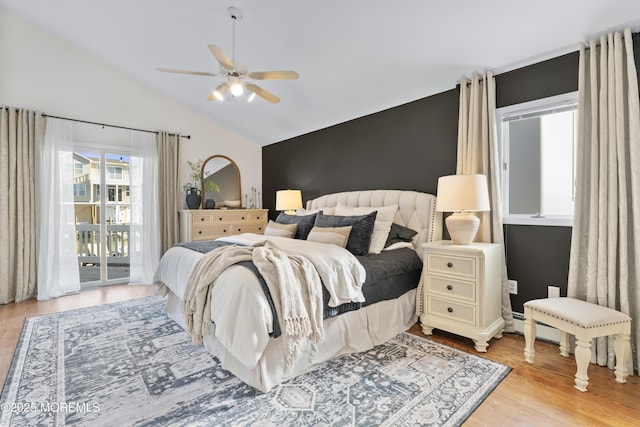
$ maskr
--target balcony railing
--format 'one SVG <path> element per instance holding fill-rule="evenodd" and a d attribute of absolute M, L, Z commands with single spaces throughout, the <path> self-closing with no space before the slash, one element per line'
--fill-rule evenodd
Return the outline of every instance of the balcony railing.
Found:
<path fill-rule="evenodd" d="M 96 265 L 101 263 L 101 259 L 100 224 L 76 224 L 78 262 L 82 265 L 92 264 Z M 106 224 L 106 237 L 107 261 L 109 265 L 129 265 L 129 247 L 130 241 L 129 237 L 130 225 L 122 225 Z"/>

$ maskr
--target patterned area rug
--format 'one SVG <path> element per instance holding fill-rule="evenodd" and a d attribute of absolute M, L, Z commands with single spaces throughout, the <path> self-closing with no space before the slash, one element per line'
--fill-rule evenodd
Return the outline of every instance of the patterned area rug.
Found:
<path fill-rule="evenodd" d="M 27 319 L 0 401 L 0 426 L 62 426 L 67 425 L 108 426 L 245 426 L 460 425 L 510 371 L 509 367 L 472 355 L 408 333 L 403 333 L 386 343 L 366 352 L 340 357 L 307 374 L 297 377 L 265 394 L 246 385 L 220 367 L 219 362 L 201 347 L 193 345 L 184 331 L 164 313 L 164 300 L 157 296 Z"/>

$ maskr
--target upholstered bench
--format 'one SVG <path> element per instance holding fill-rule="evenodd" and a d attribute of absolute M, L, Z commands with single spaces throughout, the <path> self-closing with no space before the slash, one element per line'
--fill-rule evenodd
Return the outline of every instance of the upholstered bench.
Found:
<path fill-rule="evenodd" d="M 599 337 L 614 335 L 614 348 L 616 359 L 615 373 L 616 381 L 624 384 L 628 375 L 628 363 L 630 356 L 630 342 L 631 318 L 627 315 L 612 309 L 572 298 L 549 298 L 528 301 L 524 304 L 525 316 L 525 324 L 524 328 L 525 344 L 524 356 L 527 363 L 534 363 L 535 350 L 534 343 L 536 336 L 536 321 L 540 322 L 560 330 L 560 355 L 567 357 L 569 353 L 569 334 L 574 335 L 576 339 L 575 355 L 577 370 L 575 377 L 575 388 L 583 392 L 587 391 L 588 380 L 587 371 L 591 356 L 591 339 Z"/>

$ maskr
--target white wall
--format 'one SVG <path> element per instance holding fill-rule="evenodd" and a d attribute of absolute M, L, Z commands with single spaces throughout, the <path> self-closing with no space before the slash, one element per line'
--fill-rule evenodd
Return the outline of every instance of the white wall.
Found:
<path fill-rule="evenodd" d="M 215 154 L 223 154 L 233 159 L 240 169 L 243 194 L 250 192 L 252 186 L 261 191 L 262 183 L 261 146 L 223 127 L 214 120 L 192 110 L 154 91 L 143 83 L 129 77 L 63 41 L 48 34 L 6 10 L 0 6 L 0 104 L 40 111 L 45 114 L 150 130 L 163 130 L 191 135 L 191 140 L 181 139 L 181 183 L 189 181 L 186 160 L 204 159 Z M 96 133 L 102 128 L 95 126 Z"/>

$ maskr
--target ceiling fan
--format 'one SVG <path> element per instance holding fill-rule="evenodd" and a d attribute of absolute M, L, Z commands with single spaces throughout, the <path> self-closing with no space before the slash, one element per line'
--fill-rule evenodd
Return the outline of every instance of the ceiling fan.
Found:
<path fill-rule="evenodd" d="M 220 67 L 219 73 L 182 70 L 166 68 L 157 68 L 158 71 L 172 73 L 206 76 L 222 76 L 226 77 L 226 81 L 215 88 L 207 98 L 209 101 L 222 101 L 231 97 L 236 98 L 240 97 L 245 93 L 245 89 L 251 93 L 248 98 L 249 103 L 256 95 L 274 104 L 280 102 L 280 98 L 272 93 L 253 83 L 246 81 L 247 79 L 262 80 L 294 80 L 299 78 L 299 74 L 294 71 L 269 71 L 249 72 L 246 65 L 239 62 L 235 61 L 235 22 L 243 18 L 242 11 L 235 7 L 229 7 L 228 11 L 231 18 L 233 26 L 232 31 L 232 56 L 231 61 L 221 48 L 215 45 L 207 45 L 210 51 L 219 63 Z"/>

